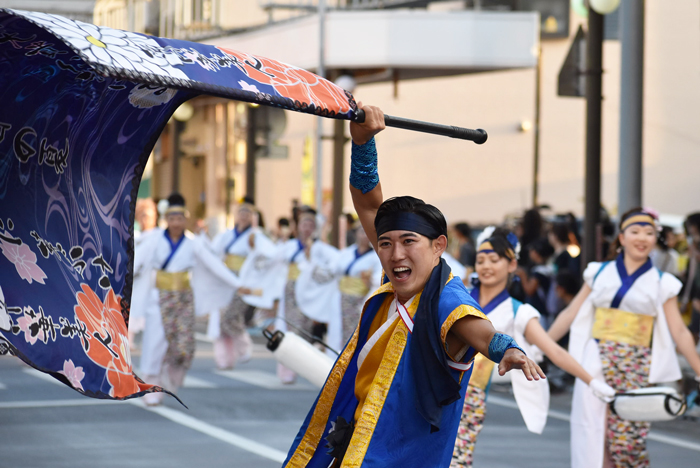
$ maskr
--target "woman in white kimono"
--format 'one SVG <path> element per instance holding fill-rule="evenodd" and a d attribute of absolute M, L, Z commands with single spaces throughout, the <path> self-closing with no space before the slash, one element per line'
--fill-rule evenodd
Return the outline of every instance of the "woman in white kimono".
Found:
<path fill-rule="evenodd" d="M 168 226 L 167 230 L 155 229 L 138 244 L 134 267 L 134 301 L 146 304 L 153 288 L 158 290 L 161 322 L 151 321 L 154 330 L 145 330 L 144 334 L 157 341 L 160 326 L 167 344 L 160 368 L 160 375 L 147 374 L 142 377 L 150 383 L 161 384 L 174 394 L 182 384 L 194 356 L 195 346 L 194 333 L 195 309 L 200 316 L 228 304 L 240 285 L 238 278 L 198 239 L 192 233 L 185 231 L 186 213 L 183 196 L 174 193 L 168 198 L 169 206 L 165 215 Z M 163 397 L 163 393 L 152 393 L 144 397 L 147 404 L 159 404 Z M 160 345 L 155 342 L 150 345 L 157 349 Z M 154 363 L 151 368 L 157 367 Z"/>
<path fill-rule="evenodd" d="M 381 282 L 382 268 L 379 258 L 372 247 L 360 223 L 354 228 L 355 236 L 355 244 L 341 250 L 336 268 L 336 273 L 339 277 L 339 287 L 341 295 L 342 325 L 342 343 L 346 343 L 354 331 L 359 321 L 363 306 L 367 295 L 379 287 Z"/>
<path fill-rule="evenodd" d="M 225 308 L 209 314 L 208 336 L 214 340 L 214 356 L 216 364 L 219 369 L 232 369 L 239 360 L 244 361 L 252 355 L 252 341 L 246 327 L 245 320 L 246 314 L 253 305 L 247 303 L 244 296 L 235 295 L 230 303 Z M 243 202 L 238 207 L 234 229 L 228 230 L 217 236 L 211 243 L 212 249 L 216 255 L 222 258 L 227 267 L 243 281 L 241 270 L 251 250 L 249 239 L 250 235 L 253 230 L 253 219 L 256 214 L 254 204 Z"/>
<path fill-rule="evenodd" d="M 600 379 L 593 379 L 568 353 L 549 337 L 540 324 L 538 311 L 528 304 L 524 304 L 509 296 L 508 285 L 517 267 L 517 259 L 520 247 L 516 237 L 510 233 L 490 227 L 485 230 L 477 241 L 476 271 L 480 283 L 470 292 L 498 331 L 513 336 L 532 359 L 543 352 L 557 365 L 585 381 L 601 400 L 611 401 L 615 391 Z M 471 467 L 475 443 L 484 422 L 487 392 L 494 369 L 494 363 L 479 354 L 475 360 L 473 373 L 468 385 L 462 416 L 455 445 L 451 467 Z M 532 432 L 541 434 L 546 423 L 549 400 L 549 387 L 546 380 L 528 381 L 524 376 L 512 375 L 513 393 L 527 427 Z"/>
<path fill-rule="evenodd" d="M 589 264 L 584 273 L 584 285 L 571 303 L 556 319 L 549 331 L 551 338 L 558 340 L 570 329 L 570 353 L 597 379 L 602 378 L 619 393 L 648 386 L 655 383 L 675 381 L 681 378 L 676 349 L 686 358 L 696 375 L 700 375 L 700 358 L 696 352 L 692 337 L 682 320 L 676 299 L 682 285 L 676 278 L 653 267 L 649 255 L 655 246 L 657 237 L 657 220 L 648 212 L 638 208 L 622 215 L 616 246 L 619 253 L 614 261 Z M 592 397 L 588 389 L 577 379 L 574 389 L 571 420 L 572 468 L 627 467 L 647 467 L 650 463 L 645 443 L 651 423 L 622 420 L 607 409 L 606 405 Z"/>

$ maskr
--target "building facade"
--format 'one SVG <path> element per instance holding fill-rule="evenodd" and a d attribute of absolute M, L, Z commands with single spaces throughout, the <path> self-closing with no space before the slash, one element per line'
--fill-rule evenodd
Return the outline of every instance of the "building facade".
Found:
<path fill-rule="evenodd" d="M 533 189 L 535 91 L 538 49 L 541 73 L 539 164 L 539 202 L 551 205 L 554 210 L 583 214 L 585 135 L 585 100 L 557 95 L 558 75 L 578 26 L 586 22 L 567 2 L 458 1 L 450 2 L 383 0 L 328 0 L 326 47 L 327 76 L 353 74 L 358 85 L 354 92 L 356 99 L 379 106 L 390 115 L 487 130 L 490 136 L 485 146 L 397 129 L 388 129 L 377 138 L 383 187 L 386 197 L 411 193 L 439 206 L 450 221 L 492 222 L 531 206 Z M 698 152 L 700 145 L 694 131 L 700 123 L 698 109 L 700 56 L 686 52 L 700 45 L 700 5 L 689 0 L 673 1 L 673 8 L 661 0 L 646 0 L 643 202 L 663 213 L 684 214 L 697 209 Z M 319 25 L 314 2 L 280 0 L 275 2 L 204 0 L 98 0 L 95 7 L 95 22 L 105 25 L 132 24 L 137 31 L 210 43 L 271 57 L 313 70 L 318 65 Z M 230 224 L 235 201 L 246 192 L 246 169 L 249 156 L 247 128 L 249 113 L 246 105 L 201 96 L 191 102 L 195 112 L 181 134 L 180 182 L 173 184 L 172 125 L 165 132 L 154 157 L 152 196 L 165 198 L 175 185 L 189 197 L 193 214 Z M 303 161 L 309 161 L 309 139 L 315 136 L 316 119 L 289 112 L 275 144 L 287 150 L 256 160 L 255 197 L 268 222 L 289 214 L 290 201 L 302 197 Z M 610 40 L 604 41 L 602 200 L 607 209 L 616 212 L 619 141 L 620 44 L 615 38 L 615 16 L 606 18 Z M 332 142 L 323 139 L 323 189 L 332 192 Z M 509 36 L 518 17 L 540 29 L 541 39 L 523 35 Z M 399 23 L 413 16 L 420 19 L 407 34 Z M 352 209 L 345 181 L 343 202 L 345 210 Z M 333 121 L 324 122 L 324 134 L 333 134 Z M 525 47 L 530 58 L 516 62 Z M 345 180 L 350 167 L 345 157 Z M 111 4 L 111 19 L 105 12 Z"/>

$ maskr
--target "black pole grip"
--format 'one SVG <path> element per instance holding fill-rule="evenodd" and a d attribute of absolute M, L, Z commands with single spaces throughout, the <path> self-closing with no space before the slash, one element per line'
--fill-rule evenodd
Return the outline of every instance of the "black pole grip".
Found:
<path fill-rule="evenodd" d="M 386 126 L 439 135 L 460 139 L 472 141 L 478 144 L 482 144 L 487 141 L 488 136 L 486 131 L 482 129 L 471 129 L 453 126 L 444 125 L 421 121 L 391 116 L 385 114 L 384 117 Z M 362 124 L 365 120 L 365 112 L 361 109 L 357 109 L 355 116 L 354 121 Z"/>

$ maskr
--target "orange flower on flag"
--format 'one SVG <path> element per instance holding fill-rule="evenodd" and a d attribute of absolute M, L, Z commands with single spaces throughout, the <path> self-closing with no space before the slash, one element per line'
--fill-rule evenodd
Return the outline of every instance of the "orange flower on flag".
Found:
<path fill-rule="evenodd" d="M 328 81 L 308 71 L 270 59 L 262 57 L 258 57 L 221 47 L 216 47 L 225 54 L 235 57 L 253 82 L 248 84 L 254 85 L 256 82 L 269 85 L 275 88 L 279 94 L 301 103 L 312 104 L 336 113 L 348 113 L 351 109 L 347 95 L 343 89 Z"/>
<path fill-rule="evenodd" d="M 78 303 L 74 308 L 77 318 L 85 324 L 89 333 L 88 342 L 83 344 L 89 358 L 98 365 L 106 369 L 108 380 L 112 387 L 109 393 L 112 397 L 118 398 L 128 396 L 141 390 L 133 375 L 130 353 L 127 328 L 121 313 L 120 297 L 116 295 L 113 290 L 109 288 L 104 303 L 99 297 L 87 284 L 81 284 L 82 292 L 78 292 L 76 296 Z"/>

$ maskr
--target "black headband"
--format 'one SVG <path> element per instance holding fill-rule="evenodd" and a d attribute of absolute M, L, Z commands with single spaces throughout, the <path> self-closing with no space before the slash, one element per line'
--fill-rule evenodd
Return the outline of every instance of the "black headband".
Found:
<path fill-rule="evenodd" d="M 446 235 L 437 229 L 424 218 L 416 213 L 408 212 L 396 212 L 382 216 L 376 225 L 377 237 L 387 232 L 397 230 L 415 232 L 431 239 L 436 239 L 441 235 Z"/>

